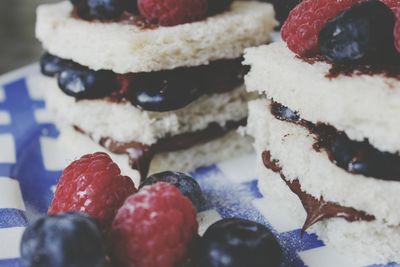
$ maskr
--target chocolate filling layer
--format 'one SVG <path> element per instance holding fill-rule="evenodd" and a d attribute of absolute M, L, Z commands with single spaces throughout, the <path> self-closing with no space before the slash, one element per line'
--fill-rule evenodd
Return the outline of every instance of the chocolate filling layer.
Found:
<path fill-rule="evenodd" d="M 223 137 L 226 134 L 230 131 L 236 129 L 240 126 L 246 125 L 247 120 L 246 118 L 239 121 L 228 121 L 224 126 L 214 123 L 209 124 L 207 128 L 194 132 L 189 132 L 161 139 L 156 143 L 150 146 L 137 142 L 119 142 L 108 137 L 100 138 L 99 144 L 115 154 L 124 154 L 128 155 L 131 167 L 140 171 L 141 179 L 145 179 L 148 173 L 151 161 L 155 154 L 165 152 L 179 151 L 185 149 Z M 77 127 L 74 128 L 82 133 L 86 133 L 84 131 Z"/>
<path fill-rule="evenodd" d="M 313 57 L 297 57 L 310 64 L 314 64 L 317 62 L 324 62 L 332 66 L 331 67 L 326 75 L 327 78 L 332 79 L 342 76 L 367 75 L 371 76 L 379 74 L 389 78 L 394 78 L 400 81 L 400 69 L 399 58 L 393 60 L 393 62 L 386 62 L 386 64 L 379 63 L 371 64 L 351 63 L 343 64 L 333 63 L 324 58 L 322 55 L 313 56 Z"/>
<path fill-rule="evenodd" d="M 282 120 L 305 127 L 315 137 L 314 149 L 319 152 L 323 150 L 326 151 L 331 162 L 350 173 L 359 174 L 383 180 L 400 181 L 400 155 L 386 152 L 382 152 L 375 148 L 366 140 L 361 142 L 350 140 L 344 132 L 339 131 L 332 126 L 321 123 L 314 124 L 308 121 L 302 119 L 294 112 L 278 103 L 273 102 L 271 106 L 271 112 L 277 119 Z"/>
<path fill-rule="evenodd" d="M 105 99 L 112 102 L 123 102 L 127 101 L 143 110 L 161 112 L 171 111 L 183 108 L 204 95 L 219 94 L 231 91 L 237 88 L 243 84 L 245 75 L 248 71 L 250 67 L 241 65 L 242 58 L 213 61 L 207 65 L 191 67 L 182 67 L 171 70 L 167 70 L 150 72 L 119 74 L 104 70 L 94 71 L 71 61 L 61 59 L 51 56 L 52 57 L 59 60 L 59 73 L 44 73 L 45 75 L 58 77 L 58 84 L 61 90 L 66 94 L 73 97 L 78 100 L 87 99 Z M 53 62 L 42 62 L 42 65 L 52 67 Z"/>
<path fill-rule="evenodd" d="M 116 101 L 128 100 L 134 105 L 143 108 L 144 110 L 159 111 L 168 111 L 182 108 L 204 95 L 228 92 L 243 84 L 245 75 L 249 69 L 241 64 L 242 58 L 213 61 L 207 65 L 192 67 L 182 67 L 171 70 L 143 73 L 135 73 L 119 75 L 120 88 L 112 93 L 109 99 Z"/>
<path fill-rule="evenodd" d="M 301 189 L 301 185 L 298 179 L 292 180 L 287 179 L 283 173 L 282 170 L 277 161 L 272 159 L 269 151 L 264 151 L 262 155 L 263 162 L 266 167 L 274 172 L 279 174 L 291 190 L 294 193 L 298 196 L 307 214 L 306 220 L 302 228 L 302 236 L 309 227 L 318 222 L 326 219 L 338 217 L 343 218 L 350 222 L 359 221 L 370 221 L 375 220 L 375 216 L 370 215 L 363 211 L 359 211 L 350 207 L 345 207 L 333 202 L 325 201 L 322 196 L 318 199 L 309 194 Z"/>

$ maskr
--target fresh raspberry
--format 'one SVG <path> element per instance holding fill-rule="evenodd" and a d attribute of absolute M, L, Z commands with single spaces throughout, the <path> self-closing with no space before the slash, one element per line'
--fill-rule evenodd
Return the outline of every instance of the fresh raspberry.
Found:
<path fill-rule="evenodd" d="M 314 54 L 318 52 L 318 36 L 320 31 L 327 22 L 327 21 L 336 16 L 341 12 L 349 8 L 361 0 L 304 0 L 290 12 L 289 16 L 282 28 L 282 39 L 287 42 L 288 48 L 298 55 L 305 56 Z"/>
<path fill-rule="evenodd" d="M 394 31 L 395 43 L 397 49 L 400 53 L 400 8 L 397 8 L 396 10 L 396 14 L 397 20 Z"/>
<path fill-rule="evenodd" d="M 398 0 L 380 0 L 384 3 L 395 12 L 396 12 L 397 8 L 400 7 L 400 1 Z"/>
<path fill-rule="evenodd" d="M 138 5 L 141 15 L 145 17 L 148 21 L 152 23 L 156 23 L 162 26 L 172 26 L 191 22 L 203 19 L 206 15 L 208 3 L 208 0 L 138 0 Z"/>
<path fill-rule="evenodd" d="M 114 254 L 117 260 L 122 266 L 149 267 L 173 267 L 185 260 L 191 243 L 197 234 L 198 226 L 196 219 L 196 213 L 191 201 L 187 198 L 174 186 L 164 182 L 160 182 L 153 185 L 144 187 L 137 193 L 128 198 L 118 212 L 113 222 L 111 235 L 112 235 Z"/>
<path fill-rule="evenodd" d="M 105 233 L 107 233 L 111 226 L 113 218 L 127 197 L 136 192 L 134 184 L 130 178 L 126 176 L 121 176 L 119 167 L 115 164 L 107 154 L 98 152 L 94 154 L 86 155 L 70 164 L 63 172 L 60 178 L 55 194 L 55 196 L 48 211 L 49 214 L 55 214 L 64 212 L 77 211 L 83 212 L 89 215 L 98 221 Z"/>
<path fill-rule="evenodd" d="M 290 50 L 299 55 L 303 56 L 312 55 L 318 52 L 318 37 L 319 33 L 326 23 L 343 11 L 350 8 L 355 4 L 360 3 L 367 0 L 304 0 L 290 12 L 289 16 L 282 28 L 282 38 L 287 44 Z M 400 6 L 400 0 L 380 0 L 393 10 Z"/>

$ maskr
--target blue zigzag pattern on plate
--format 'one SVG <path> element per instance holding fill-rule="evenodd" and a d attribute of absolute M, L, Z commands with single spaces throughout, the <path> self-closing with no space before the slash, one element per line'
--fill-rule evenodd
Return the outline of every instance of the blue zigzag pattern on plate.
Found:
<path fill-rule="evenodd" d="M 35 116 L 36 111 L 44 108 L 44 101 L 31 98 L 26 81 L 23 77 L 0 86 L 0 94 L 3 86 L 5 98 L 3 102 L 0 96 L 0 112 L 5 111 L 10 114 L 11 119 L 10 123 L 4 125 L 0 124 L 0 136 L 5 134 L 12 135 L 15 147 L 14 151 L 16 159 L 14 163 L 0 163 L 0 177 L 11 177 L 18 180 L 21 188 L 26 210 L 10 208 L 0 209 L 0 237 L 2 231 L 9 231 L 23 227 L 39 215 L 45 213 L 52 198 L 52 193 L 51 189 L 55 184 L 60 171 L 48 171 L 45 167 L 40 139 L 43 136 L 57 138 L 58 132 L 55 126 L 49 123 L 42 124 L 37 122 Z M 202 212 L 212 211 L 221 218 L 240 217 L 256 221 L 266 225 L 275 233 L 284 248 L 285 260 L 283 266 L 306 266 L 297 253 L 323 247 L 323 243 L 315 235 L 306 233 L 304 238 L 300 239 L 300 229 L 294 229 L 288 232 L 278 233 L 258 209 L 253 205 L 253 201 L 264 198 L 259 191 L 256 177 L 238 181 L 231 177 L 227 178 L 223 171 L 216 165 L 196 169 L 192 174 L 198 181 L 202 188 L 208 201 Z M 0 250 L 0 267 L 22 267 L 21 261 L 17 258 L 2 258 Z M 389 263 L 388 267 L 397 266 Z M 10 153 L 6 151 L 0 151 L 0 153 Z"/>

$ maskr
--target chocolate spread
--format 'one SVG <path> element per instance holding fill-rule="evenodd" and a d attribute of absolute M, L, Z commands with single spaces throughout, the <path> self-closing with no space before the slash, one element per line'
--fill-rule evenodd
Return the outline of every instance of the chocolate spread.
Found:
<path fill-rule="evenodd" d="M 130 163 L 133 169 L 139 170 L 142 179 L 146 178 L 148 173 L 151 161 L 155 154 L 165 152 L 178 151 L 222 137 L 228 132 L 246 124 L 247 119 L 243 119 L 239 121 L 228 121 L 224 127 L 216 123 L 209 124 L 207 128 L 194 132 L 189 132 L 161 139 L 156 143 L 152 145 L 146 145 L 139 142 L 118 142 L 109 137 L 101 138 L 99 142 L 101 146 L 102 146 L 116 154 L 124 154 L 128 155 Z M 78 131 L 84 133 L 80 128 L 76 127 L 74 128 Z"/>
<path fill-rule="evenodd" d="M 287 119 L 277 113 L 284 108 L 280 103 L 273 102 L 271 106 L 271 112 L 277 119 L 282 120 L 305 127 L 314 137 L 315 141 L 313 148 L 318 152 L 323 150 L 327 152 L 329 160 L 337 166 L 345 170 L 350 173 L 359 174 L 383 180 L 400 181 L 400 155 L 386 152 L 382 152 L 372 146 L 367 140 L 360 142 L 349 139 L 345 133 L 336 129 L 333 126 L 322 123 L 314 124 L 299 117 L 295 117 L 295 119 Z"/>
<path fill-rule="evenodd" d="M 83 94 L 74 96 L 76 100 L 89 99 L 104 99 L 111 102 L 129 102 L 133 105 L 143 110 L 161 112 L 177 110 L 183 108 L 204 95 L 219 94 L 231 91 L 237 88 L 243 84 L 245 75 L 248 71 L 250 67 L 241 65 L 242 58 L 226 59 L 214 61 L 206 65 L 190 67 L 181 67 L 170 70 L 165 70 L 149 72 L 118 74 L 107 72 L 108 76 L 102 78 L 106 81 L 110 79 L 114 80 L 115 88 L 104 88 L 104 90 L 88 90 Z"/>
<path fill-rule="evenodd" d="M 375 220 L 375 216 L 370 215 L 363 211 L 359 211 L 350 207 L 345 207 L 333 202 L 325 201 L 322 196 L 318 199 L 309 194 L 301 189 L 301 185 L 298 179 L 292 180 L 287 179 L 283 173 L 282 170 L 277 161 L 272 159 L 269 151 L 264 151 L 262 155 L 263 162 L 266 167 L 274 172 L 278 173 L 292 191 L 294 193 L 298 196 L 307 214 L 306 220 L 302 228 L 302 236 L 309 227 L 318 222 L 326 219 L 340 217 L 350 222 L 359 221 L 371 221 Z"/>
<path fill-rule="evenodd" d="M 314 64 L 317 62 L 324 62 L 332 66 L 331 67 L 328 72 L 325 76 L 330 79 L 336 78 L 340 76 L 366 75 L 383 75 L 389 78 L 394 78 L 400 81 L 400 69 L 399 58 L 393 60 L 393 62 L 386 62 L 385 64 L 379 63 L 368 64 L 360 63 L 351 63 L 343 64 L 333 63 L 324 58 L 322 55 L 317 55 L 310 57 L 302 57 L 298 56 L 296 57 L 310 64 Z"/>

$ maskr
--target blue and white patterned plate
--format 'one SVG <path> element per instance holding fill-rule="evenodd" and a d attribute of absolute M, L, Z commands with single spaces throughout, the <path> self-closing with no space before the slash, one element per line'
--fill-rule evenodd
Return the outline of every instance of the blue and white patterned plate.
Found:
<path fill-rule="evenodd" d="M 19 257 L 19 243 L 24 227 L 38 216 L 45 213 L 52 198 L 54 186 L 62 168 L 62 151 L 57 151 L 54 147 L 58 135 L 58 131 L 45 108 L 45 104 L 41 95 L 41 89 L 29 82 L 32 75 L 38 75 L 37 65 L 33 65 L 0 77 L 0 267 L 16 267 L 22 266 Z M 254 173 L 255 158 L 252 154 L 244 157 L 202 168 L 191 173 L 199 182 L 208 200 L 208 208 L 199 214 L 200 228 L 201 233 L 213 222 L 219 219 L 229 217 L 241 217 L 253 220 L 264 224 L 271 228 L 277 236 L 284 248 L 285 258 L 284 266 L 309 266 L 313 267 L 346 266 L 354 266 L 354 259 L 347 258 L 326 246 L 314 235 L 306 234 L 302 240 L 300 236 L 300 229 L 287 229 L 280 232 L 276 231 L 283 228 L 278 224 L 284 220 L 290 220 L 290 214 L 277 214 L 267 207 L 273 207 L 274 203 L 267 201 L 258 190 L 257 178 Z M 393 263 L 386 266 L 398 266 Z M 363 266 L 372 265 L 368 263 Z"/>

